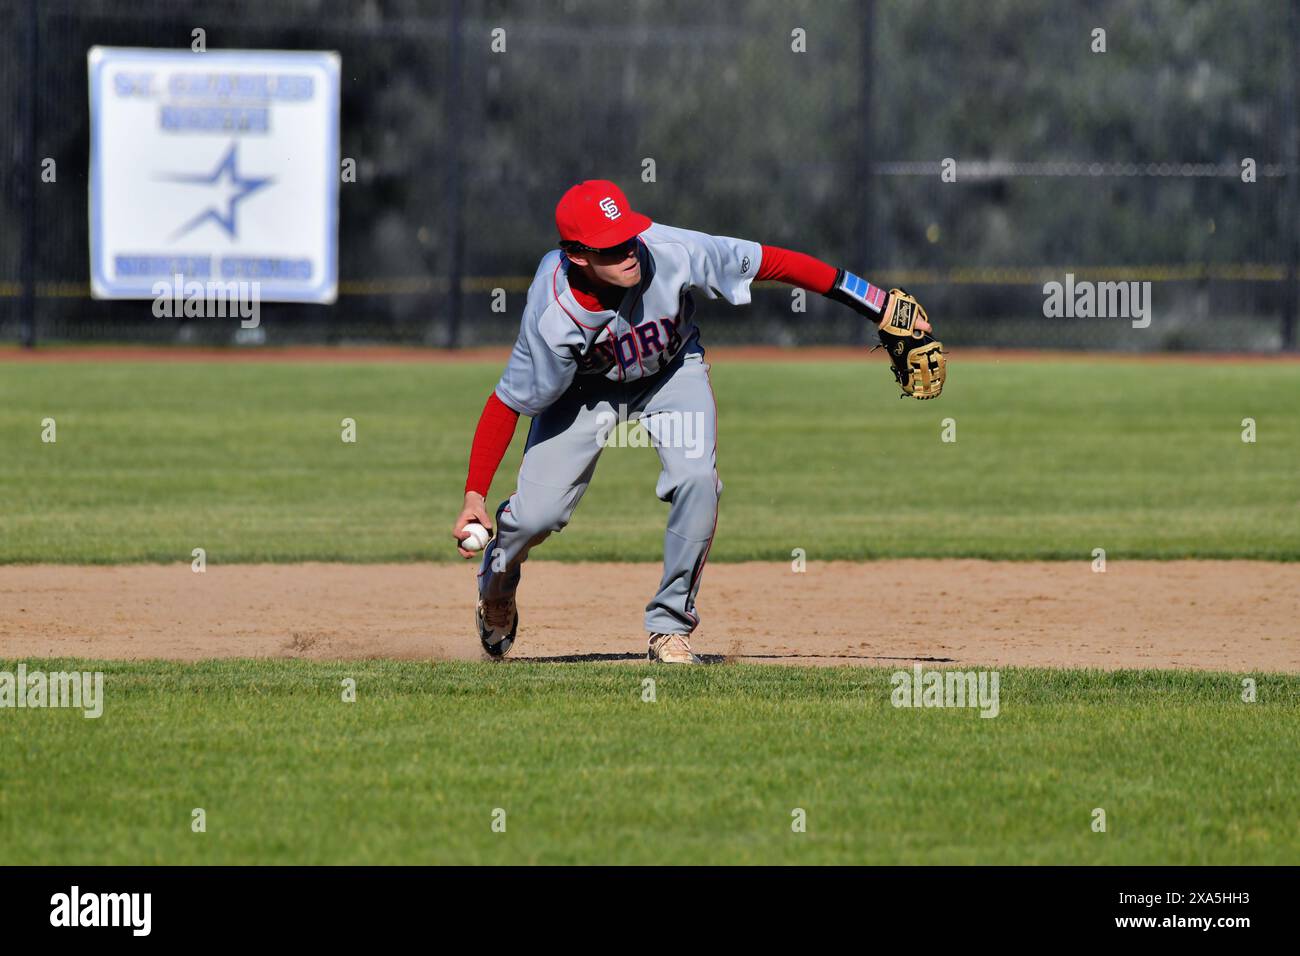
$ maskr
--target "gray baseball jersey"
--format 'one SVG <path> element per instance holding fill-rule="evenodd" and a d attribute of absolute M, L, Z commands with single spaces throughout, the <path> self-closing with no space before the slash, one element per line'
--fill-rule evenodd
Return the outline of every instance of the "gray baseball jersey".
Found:
<path fill-rule="evenodd" d="M 568 287 L 568 259 L 557 249 L 543 257 L 531 285 L 515 346 L 495 391 L 503 403 L 533 418 L 555 402 L 579 375 L 598 375 L 619 383 L 649 376 L 667 367 L 687 343 L 697 337 L 691 288 L 701 290 L 708 298 L 723 298 L 735 306 L 750 302 L 750 285 L 760 266 L 761 246 L 751 241 L 711 235 L 656 223 L 639 235 L 638 252 L 643 276 L 640 285 L 627 291 L 618 309 L 591 313 L 579 304 Z"/>

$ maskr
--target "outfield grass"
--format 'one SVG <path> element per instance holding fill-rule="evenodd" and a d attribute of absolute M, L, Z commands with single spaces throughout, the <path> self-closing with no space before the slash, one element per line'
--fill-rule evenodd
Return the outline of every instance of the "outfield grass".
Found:
<path fill-rule="evenodd" d="M 261 661 L 199 663 L 28 661 L 28 668 L 104 670 L 106 706 L 97 721 L 66 710 L 0 710 L 0 864 L 291 863 L 966 863 L 1299 864 L 1300 678 L 1258 675 L 1258 702 L 1242 703 L 1240 674 L 1004 670 L 997 718 L 983 719 L 973 710 L 905 710 L 890 706 L 890 669 L 719 666 L 674 670 L 622 665 Z M 356 679 L 356 703 L 341 701 L 343 678 Z M 192 809 L 205 810 L 207 832 L 191 832 Z M 1107 812 L 1107 833 L 1092 832 L 1094 808 Z M 794 809 L 806 811 L 806 833 L 791 832 Z M 654 703 L 641 700 L 646 676 L 656 679 Z M 491 831 L 495 809 L 505 809 L 505 833 Z"/>
<path fill-rule="evenodd" d="M 1294 365 L 1065 362 L 994 364 L 954 359 L 949 387 L 938 402 L 900 401 L 879 356 L 829 364 L 719 364 L 712 372 L 720 408 L 720 469 L 726 488 L 713 560 L 786 559 L 799 546 L 813 559 L 913 556 L 1088 559 L 1098 546 L 1111 557 L 1300 559 L 1300 368 Z M 193 547 L 206 547 L 209 561 L 396 560 L 455 558 L 445 533 L 458 510 L 470 440 L 481 407 L 499 372 L 498 365 L 106 364 L 0 364 L 0 562 L 188 561 Z M 544 559 L 657 560 L 667 508 L 653 496 L 658 462 L 649 448 L 609 449 L 570 528 L 538 550 Z M 490 498 L 493 504 L 511 491 L 525 431 L 521 427 Z M 340 420 L 357 420 L 357 444 L 340 441 Z M 41 443 L 41 421 L 57 420 L 57 443 Z M 1243 443 L 1241 420 L 1257 421 L 1258 442 Z M 956 443 L 939 440 L 944 418 L 956 419 Z"/>

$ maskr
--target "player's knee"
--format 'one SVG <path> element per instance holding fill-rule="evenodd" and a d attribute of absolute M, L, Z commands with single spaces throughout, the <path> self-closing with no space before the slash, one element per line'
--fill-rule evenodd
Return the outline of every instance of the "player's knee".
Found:
<path fill-rule="evenodd" d="M 558 503 L 556 504 L 529 508 L 514 517 L 520 534 L 528 540 L 534 540 L 545 537 L 551 533 L 561 530 L 567 525 L 569 516 L 567 510 Z"/>
<path fill-rule="evenodd" d="M 721 483 L 715 470 L 710 466 L 689 468 L 679 475 L 675 487 L 674 494 L 688 495 L 693 498 L 707 500 L 711 498 L 715 499 L 721 494 Z"/>

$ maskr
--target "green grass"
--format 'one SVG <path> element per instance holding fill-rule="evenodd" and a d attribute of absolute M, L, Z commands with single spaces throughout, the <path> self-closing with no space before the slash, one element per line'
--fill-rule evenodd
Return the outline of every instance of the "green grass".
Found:
<path fill-rule="evenodd" d="M 984 720 L 973 710 L 907 710 L 890 706 L 890 669 L 717 666 L 675 670 L 623 665 L 260 661 L 198 663 L 29 661 L 28 668 L 104 670 L 106 707 L 97 721 L 68 710 L 0 710 L 0 864 L 291 863 L 871 863 L 1300 864 L 1300 677 L 1258 675 L 1258 702 L 1242 703 L 1240 674 L 1004 670 L 997 718 Z M 191 833 L 192 809 L 206 811 L 207 833 Z M 642 679 L 657 680 L 655 703 L 642 702 Z M 807 812 L 807 833 L 790 829 L 795 807 Z M 341 681 L 356 680 L 356 703 L 341 701 Z M 1092 832 L 1093 809 L 1107 812 L 1107 833 Z M 506 810 L 506 832 L 490 829 L 495 808 Z"/>
<path fill-rule="evenodd" d="M 900 401 L 879 356 L 829 364 L 718 364 L 712 372 L 720 408 L 720 469 L 726 488 L 713 560 L 788 559 L 796 546 L 815 559 L 914 556 L 1080 559 L 1102 546 L 1111 558 L 1231 557 L 1300 560 L 1300 366 L 1264 364 L 1010 363 L 952 362 L 950 386 L 938 402 Z M 447 530 L 458 509 L 472 431 L 499 365 L 97 364 L 0 364 L 0 563 L 188 561 L 193 547 L 205 547 L 210 561 L 453 560 Z M 608 449 L 571 526 L 537 552 L 543 559 L 658 560 L 667 508 L 653 497 L 658 462 L 651 448 Z M 493 505 L 510 492 L 526 428 L 521 427 L 489 499 Z M 358 443 L 340 441 L 340 419 L 357 421 Z M 58 443 L 41 443 L 41 420 L 56 419 Z M 1257 420 L 1258 442 L 1243 444 L 1241 419 Z M 957 442 L 940 442 L 941 420 L 956 419 Z"/>

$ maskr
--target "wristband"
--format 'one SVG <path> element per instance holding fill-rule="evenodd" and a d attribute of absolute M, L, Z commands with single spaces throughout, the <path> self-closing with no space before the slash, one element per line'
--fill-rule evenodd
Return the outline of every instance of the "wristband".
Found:
<path fill-rule="evenodd" d="M 886 291 L 868 282 L 861 277 L 841 268 L 837 272 L 835 280 L 830 290 L 824 295 L 828 298 L 846 305 L 863 315 L 878 323 L 882 317 L 888 296 Z"/>

